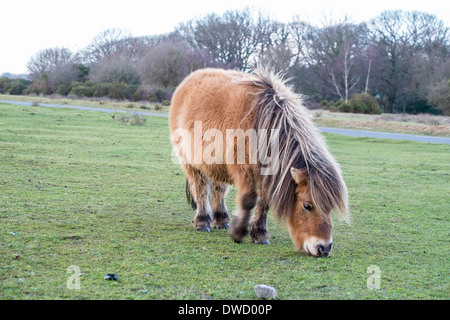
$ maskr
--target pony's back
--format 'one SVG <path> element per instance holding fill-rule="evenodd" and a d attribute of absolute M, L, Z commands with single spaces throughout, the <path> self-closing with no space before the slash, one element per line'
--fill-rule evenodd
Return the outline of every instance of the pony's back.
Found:
<path fill-rule="evenodd" d="M 248 87 L 240 85 L 241 81 L 249 78 L 247 74 L 241 72 L 230 70 L 208 68 L 198 70 L 192 73 L 182 81 L 175 91 L 173 96 L 169 113 L 169 123 L 171 131 L 180 128 L 184 128 L 188 129 L 192 125 L 194 121 L 200 121 L 204 122 L 203 128 L 210 127 L 219 129 L 222 127 L 234 128 L 234 120 L 241 121 L 241 117 L 247 102 L 253 98 L 247 95 Z"/>
<path fill-rule="evenodd" d="M 236 71 L 208 68 L 195 71 L 182 81 L 174 93 L 169 113 L 169 126 L 172 134 L 178 130 L 187 130 L 192 138 L 189 145 L 186 141 L 181 141 L 178 145 L 182 162 L 189 163 L 210 173 L 215 177 L 219 171 L 222 175 L 227 168 L 214 166 L 214 168 L 197 163 L 193 157 L 203 152 L 203 148 L 207 147 L 207 143 L 203 141 L 202 150 L 194 145 L 195 123 L 201 126 L 202 136 L 209 130 L 214 130 L 221 134 L 223 141 L 223 159 L 226 159 L 227 148 L 225 139 L 228 129 L 241 129 L 245 131 L 252 128 L 253 122 L 252 108 L 255 95 L 251 93 L 251 88 L 242 83 L 251 79 L 251 75 Z M 231 177 L 226 177 L 231 184 Z"/>

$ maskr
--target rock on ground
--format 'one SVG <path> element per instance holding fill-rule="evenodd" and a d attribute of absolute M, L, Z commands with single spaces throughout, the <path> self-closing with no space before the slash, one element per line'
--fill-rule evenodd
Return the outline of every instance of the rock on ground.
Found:
<path fill-rule="evenodd" d="M 256 285 L 254 288 L 257 298 L 268 299 L 275 299 L 277 295 L 275 288 L 265 285 Z"/>

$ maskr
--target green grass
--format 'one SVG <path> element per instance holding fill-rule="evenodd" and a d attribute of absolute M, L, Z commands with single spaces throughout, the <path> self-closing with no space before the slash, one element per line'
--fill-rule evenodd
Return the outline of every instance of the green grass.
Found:
<path fill-rule="evenodd" d="M 295 253 L 287 228 L 270 216 L 269 227 L 272 237 L 270 246 L 253 245 L 248 238 L 241 244 L 233 243 L 225 230 L 214 230 L 208 234 L 194 232 L 193 213 L 185 201 L 183 172 L 170 159 L 171 152 L 166 118 L 148 117 L 145 125 L 135 126 L 114 120 L 106 113 L 35 107 L 22 107 L 0 104 L 0 299 L 256 299 L 253 287 L 257 284 L 267 284 L 277 288 L 278 299 L 450 299 L 449 278 L 450 146 L 400 141 L 360 139 L 328 134 L 327 140 L 333 153 L 341 164 L 349 189 L 352 218 L 351 225 L 335 219 L 333 238 L 335 245 L 331 258 L 321 259 Z M 72 265 L 80 267 L 81 290 L 67 289 L 67 268 Z M 368 278 L 367 267 L 377 265 L 381 272 L 380 290 L 368 290 L 366 283 Z M 119 281 L 103 280 L 105 273 L 117 273 Z M 234 209 L 234 191 L 227 198 L 228 209 Z"/>

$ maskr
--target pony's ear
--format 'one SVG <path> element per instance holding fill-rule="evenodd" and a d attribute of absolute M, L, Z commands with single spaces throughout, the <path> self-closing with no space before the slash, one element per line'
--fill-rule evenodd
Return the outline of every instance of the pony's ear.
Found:
<path fill-rule="evenodd" d="M 298 169 L 291 167 L 290 171 L 293 179 L 297 185 L 303 185 L 307 183 L 307 171 L 304 169 Z"/>

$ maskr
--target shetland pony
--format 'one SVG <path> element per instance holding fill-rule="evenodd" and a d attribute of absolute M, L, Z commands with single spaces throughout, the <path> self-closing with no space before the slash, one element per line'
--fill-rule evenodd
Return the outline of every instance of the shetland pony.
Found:
<path fill-rule="evenodd" d="M 287 223 L 296 249 L 314 256 L 327 257 L 332 249 L 332 223 L 330 213 L 334 209 L 344 217 L 348 217 L 347 189 L 338 164 L 328 150 L 323 138 L 311 121 L 300 99 L 280 76 L 267 69 L 259 67 L 252 74 L 220 69 L 203 69 L 195 71 L 182 81 L 174 93 L 170 109 L 169 118 L 172 145 L 181 163 L 187 179 L 186 192 L 188 200 L 196 210 L 193 226 L 199 231 L 209 231 L 213 226 L 218 229 L 228 229 L 230 220 L 224 199 L 231 184 L 237 186 L 236 207 L 230 229 L 231 238 L 240 243 L 249 232 L 253 242 L 257 244 L 269 244 L 270 235 L 267 230 L 267 214 L 270 206 L 278 218 Z"/>

